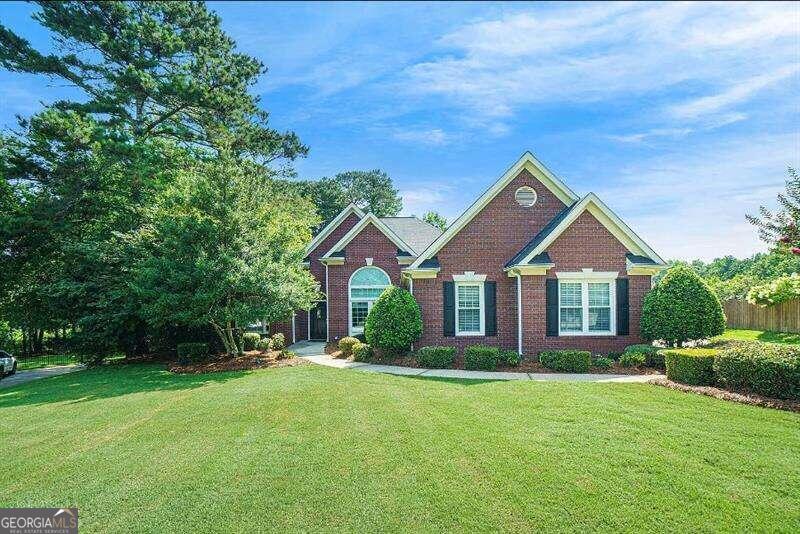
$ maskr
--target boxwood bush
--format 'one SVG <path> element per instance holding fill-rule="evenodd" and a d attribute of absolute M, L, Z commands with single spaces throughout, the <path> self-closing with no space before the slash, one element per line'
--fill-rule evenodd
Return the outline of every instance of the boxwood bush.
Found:
<path fill-rule="evenodd" d="M 357 338 L 348 336 L 340 339 L 338 343 L 338 347 L 341 352 L 343 357 L 347 358 L 353 355 L 353 350 L 355 346 L 361 343 Z"/>
<path fill-rule="evenodd" d="M 244 333 L 242 338 L 243 350 L 247 351 L 251 351 L 257 349 L 257 345 L 261 338 L 260 334 L 255 332 L 248 332 Z"/>
<path fill-rule="evenodd" d="M 669 349 L 661 351 L 665 358 L 666 374 L 670 380 L 691 385 L 713 385 L 715 381 L 714 374 L 714 359 L 717 352 L 715 349 Z"/>
<path fill-rule="evenodd" d="M 271 343 L 269 338 L 264 338 L 259 340 L 256 344 L 256 348 L 257 350 L 266 352 L 270 350 L 271 350 Z"/>
<path fill-rule="evenodd" d="M 565 372 L 584 373 L 588 371 L 591 365 L 591 354 L 589 351 L 575 350 L 554 350 L 552 351 L 542 351 L 539 355 L 540 362 L 543 366 L 556 371 Z"/>
<path fill-rule="evenodd" d="M 728 389 L 755 393 L 766 396 L 787 399 L 800 399 L 800 347 L 757 342 L 733 344 L 719 351 L 715 359 L 714 368 L 719 385 Z"/>
<path fill-rule="evenodd" d="M 364 329 L 365 338 L 368 343 L 383 352 L 389 354 L 399 354 L 408 351 L 412 343 L 419 339 L 422 333 L 422 322 L 421 311 L 416 301 L 411 293 L 401 287 L 391 286 L 383 291 L 374 304 L 367 317 Z"/>
<path fill-rule="evenodd" d="M 181 343 L 177 345 L 177 354 L 179 363 L 183 365 L 204 360 L 209 356 L 209 347 L 207 343 L 199 342 L 189 342 L 187 343 Z"/>
<path fill-rule="evenodd" d="M 353 346 L 352 350 L 353 360 L 357 362 L 367 362 L 371 361 L 373 356 L 373 352 L 371 346 L 367 344 L 360 342 Z"/>
<path fill-rule="evenodd" d="M 500 353 L 499 362 L 511 366 L 515 367 L 519 365 L 522 360 L 522 356 L 514 350 L 502 350 Z"/>
<path fill-rule="evenodd" d="M 500 357 L 500 348 L 481 345 L 474 345 L 466 348 L 464 352 L 464 367 L 468 370 L 485 370 L 492 371 L 496 369 L 498 361 Z"/>
<path fill-rule="evenodd" d="M 271 346 L 272 350 L 281 351 L 286 350 L 286 344 L 285 337 L 283 333 L 277 333 L 271 336 Z"/>
<path fill-rule="evenodd" d="M 621 356 L 619 360 L 620 365 L 624 367 L 639 367 L 645 364 L 646 360 L 645 354 L 638 352 L 624 352 Z"/>
<path fill-rule="evenodd" d="M 416 354 L 417 363 L 422 367 L 429 368 L 452 368 L 456 354 L 456 348 L 445 346 L 428 346 L 419 349 Z"/>
<path fill-rule="evenodd" d="M 608 357 L 601 356 L 593 359 L 592 364 L 595 368 L 608 369 L 613 367 L 614 360 Z"/>
<path fill-rule="evenodd" d="M 624 353 L 639 353 L 645 355 L 645 366 L 665 370 L 664 358 L 663 354 L 659 354 L 660 348 L 652 345 L 642 344 L 638 344 L 636 345 L 631 345 L 626 347 Z"/>

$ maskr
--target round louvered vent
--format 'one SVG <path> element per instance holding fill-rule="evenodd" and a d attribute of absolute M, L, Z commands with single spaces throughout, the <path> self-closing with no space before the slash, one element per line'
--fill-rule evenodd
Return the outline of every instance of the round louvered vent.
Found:
<path fill-rule="evenodd" d="M 515 197 L 516 202 L 520 205 L 524 207 L 531 207 L 536 203 L 537 197 L 536 191 L 532 188 L 527 186 L 523 186 L 516 190 Z"/>

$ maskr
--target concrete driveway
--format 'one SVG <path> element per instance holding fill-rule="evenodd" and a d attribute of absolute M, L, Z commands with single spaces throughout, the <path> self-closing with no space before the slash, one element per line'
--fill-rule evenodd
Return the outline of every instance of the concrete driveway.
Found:
<path fill-rule="evenodd" d="M 85 366 L 80 364 L 59 366 L 23 371 L 19 371 L 14 375 L 3 378 L 0 382 L 0 388 L 5 388 L 24 383 L 43 378 L 65 374 L 83 369 Z"/>

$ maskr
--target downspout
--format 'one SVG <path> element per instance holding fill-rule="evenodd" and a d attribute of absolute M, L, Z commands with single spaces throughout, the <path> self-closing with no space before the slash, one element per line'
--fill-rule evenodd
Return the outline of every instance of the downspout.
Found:
<path fill-rule="evenodd" d="M 522 356 L 523 337 L 522 322 L 522 308 L 521 285 L 521 276 L 518 270 L 516 273 L 517 287 L 517 311 L 518 333 L 518 353 Z"/>
<path fill-rule="evenodd" d="M 296 316 L 295 312 L 292 312 L 292 344 L 296 343 L 296 327 L 295 320 Z"/>
<path fill-rule="evenodd" d="M 326 312 L 326 342 L 329 342 L 329 320 L 330 316 L 329 311 L 329 299 L 330 295 L 328 283 L 328 265 L 329 264 L 325 263 L 325 280 Z"/>

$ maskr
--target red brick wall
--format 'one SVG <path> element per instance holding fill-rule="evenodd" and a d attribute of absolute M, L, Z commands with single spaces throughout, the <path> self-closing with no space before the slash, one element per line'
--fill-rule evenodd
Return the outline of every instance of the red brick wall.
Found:
<path fill-rule="evenodd" d="M 503 270 L 505 264 L 546 224 L 565 206 L 527 171 L 523 172 L 500 193 L 458 234 L 436 254 L 442 268 L 436 279 L 414 279 L 414 294 L 423 311 L 424 332 L 418 346 L 438 344 L 462 347 L 479 343 L 517 349 L 516 279 L 508 277 Z M 532 355 L 549 348 L 583 348 L 599 352 L 621 350 L 626 345 L 639 342 L 639 320 L 643 296 L 650 288 L 650 276 L 630 276 L 630 335 L 609 337 L 593 336 L 546 338 L 545 333 L 545 276 L 522 276 L 523 315 L 523 353 Z M 442 283 L 466 271 L 487 275 L 486 281 L 497 281 L 497 335 L 489 337 L 444 337 L 443 332 Z M 576 271 L 586 267 L 598 271 L 617 271 L 621 277 L 626 276 L 625 254 L 627 250 L 590 213 L 584 213 L 547 249 L 556 266 L 547 273 L 554 278 L 556 271 Z M 523 208 L 514 201 L 514 193 L 521 185 L 529 185 L 537 191 L 538 201 L 532 208 Z"/>
<path fill-rule="evenodd" d="M 323 257 L 330 249 L 334 245 L 351 229 L 359 222 L 359 218 L 356 214 L 351 214 L 343 220 L 337 228 L 332 231 L 330 235 L 323 240 L 309 255 L 309 269 L 312 275 L 320 283 L 320 289 L 323 293 L 327 292 L 325 285 L 325 265 L 320 262 L 319 258 Z M 308 312 L 304 310 L 297 310 L 295 319 L 296 337 L 298 341 L 308 339 Z M 273 332 L 282 331 L 286 337 L 287 343 L 291 341 L 291 321 L 283 323 L 270 325 L 270 330 Z"/>
<path fill-rule="evenodd" d="M 523 347 L 526 354 L 533 354 L 541 350 L 551 349 L 578 348 L 599 352 L 620 351 L 627 345 L 640 342 L 639 329 L 641 308 L 644 296 L 650 288 L 650 276 L 627 276 L 625 254 L 629 251 L 590 213 L 584 212 L 548 248 L 548 252 L 556 267 L 547 271 L 547 276 L 526 276 L 522 277 L 523 295 Z M 620 278 L 629 277 L 629 336 L 568 336 L 546 337 L 545 332 L 545 278 L 556 278 L 556 272 L 578 271 L 585 268 L 591 268 L 596 271 L 615 271 Z"/>
<path fill-rule="evenodd" d="M 348 301 L 349 281 L 351 276 L 357 269 L 366 266 L 366 258 L 373 258 L 373 265 L 382 269 L 387 273 L 394 285 L 400 285 L 401 273 L 397 258 L 397 246 L 392 242 L 372 224 L 368 224 L 348 245 L 345 250 L 346 257 L 344 265 L 330 265 L 328 275 L 330 287 L 328 294 L 329 317 L 329 339 L 333 341 L 348 335 L 348 322 L 349 318 Z"/>
<path fill-rule="evenodd" d="M 552 218 L 567 206 L 540 182 L 524 169 L 463 229 L 436 254 L 442 268 L 436 279 L 416 279 L 413 286 L 414 294 L 423 311 L 423 336 L 418 345 L 444 344 L 462 347 L 478 343 L 513 348 L 517 347 L 516 292 L 516 280 L 503 271 L 506 262 L 519 252 Z M 466 270 L 487 275 L 486 281 L 496 281 L 497 335 L 488 337 L 444 337 L 442 322 L 443 307 L 442 281 L 453 281 L 452 274 L 463 274 Z M 529 186 L 535 189 L 538 197 L 535 206 L 527 208 L 520 206 L 514 199 L 515 191 L 522 186 Z"/>

